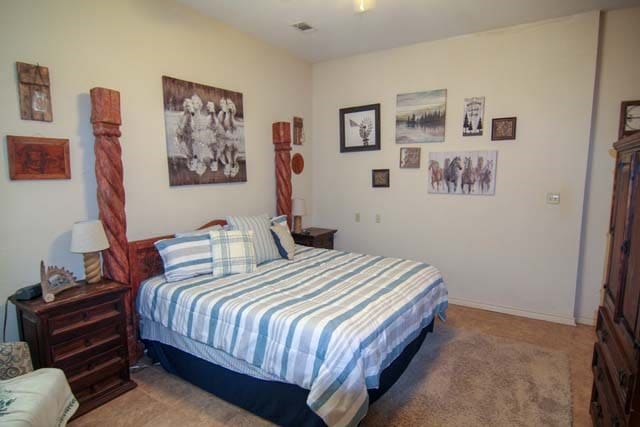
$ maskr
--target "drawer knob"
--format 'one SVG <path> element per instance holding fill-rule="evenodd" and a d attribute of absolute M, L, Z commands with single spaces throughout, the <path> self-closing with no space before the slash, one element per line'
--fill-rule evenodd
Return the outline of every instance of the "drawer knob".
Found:
<path fill-rule="evenodd" d="M 618 417 L 618 416 L 612 416 L 611 419 L 611 425 L 614 427 L 620 427 L 620 421 Z"/>
<path fill-rule="evenodd" d="M 92 362 L 90 362 L 87 366 L 88 370 L 93 370 L 95 368 L 95 364 Z"/>
<path fill-rule="evenodd" d="M 82 319 L 86 321 L 89 317 L 89 313 L 85 311 L 83 311 L 82 314 Z"/>
<path fill-rule="evenodd" d="M 624 388 L 627 386 L 629 376 L 626 370 L 622 368 L 619 368 L 617 372 L 618 373 L 618 377 L 619 385 Z"/>
<path fill-rule="evenodd" d="M 86 338 L 84 341 L 85 346 L 88 347 L 92 345 L 92 342 L 90 338 Z"/>

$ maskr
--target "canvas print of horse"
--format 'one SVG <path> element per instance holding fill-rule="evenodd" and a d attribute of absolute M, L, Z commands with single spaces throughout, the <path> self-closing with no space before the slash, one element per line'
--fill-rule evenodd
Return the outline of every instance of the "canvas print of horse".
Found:
<path fill-rule="evenodd" d="M 242 93 L 212 87 L 164 76 L 163 83 L 164 109 L 170 186 L 184 185 L 235 182 L 247 182 L 247 174 Z"/>
<path fill-rule="evenodd" d="M 397 94 L 396 119 L 396 143 L 400 144 L 409 143 L 426 143 L 443 142 L 445 137 L 446 99 L 447 89 L 436 90 L 402 94 Z"/>
<path fill-rule="evenodd" d="M 464 113 L 463 132 L 463 136 L 482 136 L 484 127 L 483 122 L 485 97 L 464 98 Z"/>
<path fill-rule="evenodd" d="M 467 151 L 465 152 L 431 152 L 429 156 L 428 177 L 428 189 L 429 193 L 444 194 L 489 195 L 495 195 L 497 160 L 497 151 Z"/>

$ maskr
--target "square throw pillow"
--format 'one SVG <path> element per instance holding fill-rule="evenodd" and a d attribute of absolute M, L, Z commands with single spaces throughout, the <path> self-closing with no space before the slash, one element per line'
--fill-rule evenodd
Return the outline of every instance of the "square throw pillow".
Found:
<path fill-rule="evenodd" d="M 279 259 L 280 255 L 270 230 L 271 224 L 270 218 L 266 214 L 255 216 L 231 216 L 226 219 L 229 225 L 235 230 L 254 231 L 253 237 L 257 262 L 258 265 L 271 260 Z"/>
<path fill-rule="evenodd" d="M 217 224 L 212 226 L 197 230 L 187 232 L 177 233 L 176 232 L 175 237 L 184 237 L 200 235 L 206 235 L 208 236 L 209 231 L 223 230 L 222 229 L 224 228 L 220 225 L 217 225 Z"/>
<path fill-rule="evenodd" d="M 271 227 L 271 231 L 273 235 L 276 245 L 282 258 L 293 260 L 295 252 L 295 243 L 290 231 L 286 225 L 275 224 Z"/>
<path fill-rule="evenodd" d="M 164 267 L 164 272 L 166 280 L 172 282 L 204 274 L 211 274 L 212 270 L 212 258 L 210 241 L 210 237 L 207 233 L 206 235 L 201 235 L 181 237 L 170 239 L 165 239 L 154 243 L 163 261 Z"/>
<path fill-rule="evenodd" d="M 212 261 L 212 273 L 214 277 L 221 277 L 233 274 L 245 273 L 249 273 L 254 271 L 256 267 L 256 256 L 254 246 L 254 232 L 250 230 L 236 230 L 226 231 L 222 230 L 220 231 L 211 231 L 209 235 L 211 247 Z"/>
<path fill-rule="evenodd" d="M 273 225 L 277 224 L 281 225 L 288 226 L 287 221 L 287 215 L 281 215 L 271 218 L 271 224 Z"/>

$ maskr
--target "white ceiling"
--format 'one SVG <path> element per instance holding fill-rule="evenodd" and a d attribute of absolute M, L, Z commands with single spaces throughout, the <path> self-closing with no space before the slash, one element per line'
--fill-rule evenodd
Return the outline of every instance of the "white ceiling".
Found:
<path fill-rule="evenodd" d="M 353 10 L 353 0 L 178 0 L 202 12 L 276 46 L 286 49 L 298 57 L 314 62 L 366 52 L 396 47 L 413 43 L 438 39 L 575 14 L 598 9 L 607 10 L 640 5 L 640 0 L 377 0 L 377 8 L 358 16 Z M 290 26 L 301 21 L 307 22 L 316 28 L 316 32 L 302 33 Z"/>

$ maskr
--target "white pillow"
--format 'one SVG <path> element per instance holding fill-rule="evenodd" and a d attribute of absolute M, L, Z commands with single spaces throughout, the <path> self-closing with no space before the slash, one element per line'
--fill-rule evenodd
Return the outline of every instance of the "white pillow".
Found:
<path fill-rule="evenodd" d="M 208 235 L 209 231 L 214 231 L 221 230 L 224 228 L 220 225 L 216 224 L 202 229 L 186 232 L 177 233 L 176 232 L 175 237 L 185 237 L 201 235 Z"/>
<path fill-rule="evenodd" d="M 286 225 L 274 224 L 271 228 L 271 230 L 277 247 L 282 258 L 293 260 L 295 252 L 295 243 L 290 231 Z"/>
<path fill-rule="evenodd" d="M 253 272 L 256 268 L 256 257 L 253 239 L 254 234 L 253 231 L 236 230 L 228 231 L 221 230 L 219 231 L 210 231 L 209 235 L 211 243 L 212 263 L 212 272 L 214 277 L 221 277 L 233 274 L 246 273 Z"/>
<path fill-rule="evenodd" d="M 264 215 L 240 217 L 242 216 L 231 216 L 226 218 L 233 230 L 252 230 L 254 233 L 254 243 L 257 261 L 257 265 L 269 261 L 279 259 L 280 255 L 270 230 L 271 224 L 270 218 L 265 213 Z"/>

